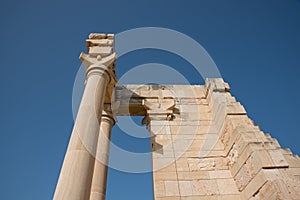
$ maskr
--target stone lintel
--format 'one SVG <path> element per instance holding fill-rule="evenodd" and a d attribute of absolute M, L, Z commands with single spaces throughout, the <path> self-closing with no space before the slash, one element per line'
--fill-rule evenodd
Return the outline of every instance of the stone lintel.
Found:
<path fill-rule="evenodd" d="M 194 105 L 207 104 L 206 100 L 208 92 L 214 92 L 218 91 L 229 92 L 229 85 L 220 78 L 216 79 L 212 78 L 206 80 L 206 85 L 166 85 L 136 84 L 131 84 L 127 85 L 119 86 L 115 88 L 115 97 L 116 101 L 120 103 L 117 115 L 122 116 L 143 116 L 147 114 L 146 109 L 143 105 L 143 101 L 151 102 L 155 101 L 157 102 L 163 100 L 165 103 L 167 99 L 171 99 L 176 102 L 176 105 Z"/>
<path fill-rule="evenodd" d="M 194 105 L 201 104 L 205 103 L 202 101 L 205 97 L 205 90 L 204 85 L 145 85 L 132 84 L 128 85 L 119 86 L 115 88 L 115 99 L 119 104 L 119 108 L 116 115 L 123 116 L 143 116 L 147 114 L 146 110 L 153 110 L 149 113 L 159 112 L 157 113 L 163 113 L 163 111 L 158 111 L 159 105 L 162 109 L 169 110 L 173 106 L 175 106 L 174 101 L 176 104 L 189 105 Z M 152 109 L 148 108 L 150 105 L 151 103 Z"/>

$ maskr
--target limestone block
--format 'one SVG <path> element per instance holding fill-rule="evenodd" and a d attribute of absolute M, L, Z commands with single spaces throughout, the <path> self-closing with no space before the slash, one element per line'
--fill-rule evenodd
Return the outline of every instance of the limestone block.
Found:
<path fill-rule="evenodd" d="M 275 180 L 273 181 L 269 181 L 264 185 L 263 186 L 255 196 L 258 196 L 259 199 L 275 200 L 282 199 L 291 199 L 291 197 L 285 184 L 285 183 L 282 182 L 282 180 Z M 299 196 L 295 198 L 295 199 L 299 197 Z"/>
<path fill-rule="evenodd" d="M 225 114 L 226 114 L 226 108 L 227 106 L 226 97 L 224 93 L 213 93 L 209 101 L 207 102 L 209 103 L 208 105 L 211 110 L 212 113 L 214 114 L 222 112 Z"/>
<path fill-rule="evenodd" d="M 193 135 L 198 129 L 199 131 L 200 127 L 207 126 L 208 122 L 204 121 L 194 120 L 189 120 L 179 119 L 175 118 L 173 121 L 169 121 L 170 125 L 170 127 L 174 126 L 175 127 L 179 127 L 179 128 L 176 133 L 171 133 L 174 134 L 180 132 L 186 132 L 186 134 L 191 134 L 192 131 Z"/>
<path fill-rule="evenodd" d="M 223 146 L 220 143 L 218 139 L 210 138 L 208 137 L 209 135 L 203 140 L 193 140 L 192 144 L 191 145 L 188 150 L 191 151 L 196 151 L 198 150 L 200 154 L 198 155 L 204 155 L 203 153 L 201 154 L 202 151 L 208 152 L 212 150 L 221 151 L 223 150 Z M 175 150 L 176 152 L 176 149 Z"/>
<path fill-rule="evenodd" d="M 240 136 L 239 131 L 238 133 L 237 129 L 233 130 L 229 125 L 225 125 L 222 135 L 220 136 L 220 140 L 224 145 L 224 151 L 226 155 L 227 155 L 230 150 L 233 146 L 236 141 Z"/>
<path fill-rule="evenodd" d="M 169 122 L 164 120 L 151 120 L 149 124 L 150 124 L 151 127 L 159 127 L 157 128 L 162 127 L 169 126 Z"/>
<path fill-rule="evenodd" d="M 152 162 L 153 164 L 153 170 L 155 171 L 169 166 L 175 162 L 175 158 L 169 157 L 171 158 L 167 157 L 162 157 L 164 158 L 153 158 Z"/>
<path fill-rule="evenodd" d="M 239 138 L 236 143 L 236 148 L 239 153 L 239 154 L 243 154 L 245 150 L 245 152 L 251 153 L 251 151 L 258 150 L 272 150 L 276 149 L 272 142 L 248 142 L 243 140 L 243 138 Z"/>
<path fill-rule="evenodd" d="M 217 91 L 222 92 L 229 91 L 230 88 L 228 83 L 225 83 L 222 78 L 207 78 L 205 81 L 205 88 L 208 90 Z"/>
<path fill-rule="evenodd" d="M 270 155 L 273 162 L 273 167 L 281 168 L 284 167 L 288 167 L 289 165 L 285 159 L 283 155 L 280 150 L 276 149 L 272 150 L 268 150 L 269 155 Z"/>
<path fill-rule="evenodd" d="M 152 143 L 156 143 L 162 146 L 162 147 L 169 146 L 169 145 L 172 146 L 172 138 L 170 134 L 158 134 L 156 135 L 152 137 L 151 136 L 150 142 Z"/>
<path fill-rule="evenodd" d="M 178 177 L 178 180 L 205 180 L 209 179 L 209 176 L 208 171 L 198 171 L 194 172 L 178 171 L 177 173 Z"/>
<path fill-rule="evenodd" d="M 172 196 L 170 197 L 158 197 L 154 199 L 157 200 L 181 200 L 181 197 L 177 196 L 179 197 Z"/>
<path fill-rule="evenodd" d="M 234 130 L 237 127 L 242 126 L 253 125 L 253 122 L 249 119 L 247 115 L 227 115 L 225 121 L 226 119 L 226 123 L 228 121 L 232 126 Z"/>
<path fill-rule="evenodd" d="M 232 164 L 230 169 L 231 169 L 232 174 L 235 176 L 239 169 L 243 166 L 245 162 L 252 163 L 255 167 L 256 171 L 262 168 L 274 168 L 289 167 L 288 163 L 284 158 L 280 151 L 281 150 L 271 149 L 264 149 L 264 144 L 258 143 L 248 143 L 248 145 L 243 149 L 245 149 L 239 156 L 235 163 Z"/>
<path fill-rule="evenodd" d="M 210 170 L 224 170 L 228 169 L 227 161 L 225 158 L 219 157 L 221 158 L 189 158 L 187 159 L 189 170 L 192 171 Z"/>
<path fill-rule="evenodd" d="M 108 34 L 106 35 L 108 39 L 114 39 L 114 34 Z"/>
<path fill-rule="evenodd" d="M 279 171 L 276 169 L 263 169 L 259 171 L 259 172 L 250 182 L 242 192 L 242 195 L 244 199 L 248 199 L 259 191 L 261 187 L 265 184 L 270 180 L 274 180 L 278 179 Z"/>
<path fill-rule="evenodd" d="M 231 172 L 228 170 L 214 170 L 216 171 L 211 171 L 207 172 L 209 173 L 209 178 L 212 179 L 225 179 L 232 178 Z"/>
<path fill-rule="evenodd" d="M 208 105 L 207 99 L 203 99 L 204 97 L 203 98 L 201 97 L 197 98 L 176 98 L 179 99 L 179 103 L 182 105 L 204 105 L 208 108 L 209 108 Z"/>
<path fill-rule="evenodd" d="M 174 152 L 175 151 L 181 151 L 181 152 L 185 151 L 189 149 L 194 150 L 200 150 L 200 148 L 203 142 L 203 140 L 177 140 L 173 141 Z"/>
<path fill-rule="evenodd" d="M 201 150 L 207 151 L 208 150 L 222 151 L 224 150 L 224 146 L 221 142 L 218 135 L 213 133 L 211 134 L 206 134 L 204 139 L 205 141 L 201 147 Z"/>
<path fill-rule="evenodd" d="M 235 182 L 232 178 L 230 179 L 216 179 L 219 190 L 220 195 L 231 194 L 239 194 L 239 192 L 235 183 Z"/>
<path fill-rule="evenodd" d="M 154 193 L 155 197 L 162 197 L 166 196 L 165 185 L 164 181 L 162 180 L 158 181 L 154 181 L 153 185 L 154 187 Z"/>
<path fill-rule="evenodd" d="M 267 150 L 261 150 L 259 151 L 254 151 L 249 157 L 246 162 L 234 177 L 235 180 L 240 191 L 242 191 L 247 185 L 256 175 L 258 172 L 264 168 L 274 168 L 275 164 L 272 161 L 272 159 Z M 282 166 L 277 166 L 280 167 Z"/>
<path fill-rule="evenodd" d="M 208 150 L 210 151 L 206 151 L 200 152 L 200 158 L 204 158 L 219 157 L 226 157 L 226 155 L 225 155 L 223 150 Z"/>
<path fill-rule="evenodd" d="M 160 148 L 160 149 L 153 151 L 153 150 L 152 148 L 153 153 L 152 151 L 152 159 L 166 159 L 168 158 L 175 159 L 175 155 L 173 150 L 172 152 L 171 150 L 167 148 L 168 149 L 164 148 Z"/>
<path fill-rule="evenodd" d="M 186 150 L 188 151 L 175 151 L 174 154 L 176 158 L 182 157 L 185 158 L 196 157 L 200 157 L 200 153 L 202 153 L 197 150 L 196 151 L 192 151 Z"/>
<path fill-rule="evenodd" d="M 165 180 L 175 180 L 173 181 L 177 180 L 177 176 L 176 172 L 157 172 L 153 173 L 153 179 L 154 181 Z"/>
<path fill-rule="evenodd" d="M 166 193 L 166 196 L 179 196 L 179 188 L 178 181 L 164 181 Z"/>
<path fill-rule="evenodd" d="M 265 137 L 263 133 L 262 135 L 262 132 L 258 131 L 253 131 L 246 128 L 248 127 L 237 127 L 236 130 L 238 130 L 241 138 L 240 139 L 247 143 L 252 142 L 272 142 L 272 141 Z"/>
<path fill-rule="evenodd" d="M 150 125 L 150 130 L 149 130 L 152 136 L 153 135 L 169 135 L 171 134 L 171 130 L 169 126 L 167 125 L 162 125 L 164 126 L 159 125 L 155 126 L 154 125 Z"/>
<path fill-rule="evenodd" d="M 278 169 L 280 172 L 281 173 L 285 175 L 287 175 L 291 177 L 297 177 L 295 178 L 299 179 L 299 183 L 300 181 L 300 168 L 281 168 L 283 169 Z"/>
<path fill-rule="evenodd" d="M 225 125 L 221 134 L 220 138 L 222 142 L 225 146 L 225 152 L 228 152 L 231 147 L 232 149 L 232 145 L 238 140 L 241 135 L 241 134 L 246 132 L 248 137 L 250 137 L 254 140 L 252 141 L 257 141 L 257 140 L 261 141 L 261 137 L 263 137 L 260 132 L 259 134 L 259 128 L 255 126 L 244 123 L 246 122 L 243 121 L 248 119 L 243 119 L 240 126 L 237 122 L 236 124 L 237 119 L 236 119 L 233 121 L 227 116 Z M 235 124 L 232 123 L 235 121 Z"/>
<path fill-rule="evenodd" d="M 86 41 L 86 45 L 87 47 L 98 46 L 113 46 L 114 41 L 111 39 L 87 39 Z"/>
<path fill-rule="evenodd" d="M 179 181 L 178 184 L 179 182 L 179 186 L 180 196 L 192 196 L 193 192 L 192 194 L 192 181 Z"/>
<path fill-rule="evenodd" d="M 208 106 L 207 105 L 193 104 L 184 104 L 181 102 L 182 103 L 176 106 L 176 107 L 178 106 L 180 113 L 187 112 L 185 113 L 191 112 L 206 113 L 210 113 L 210 110 Z"/>
<path fill-rule="evenodd" d="M 238 157 L 235 161 L 235 162 L 231 164 L 231 168 L 230 169 L 233 176 L 235 176 L 238 171 L 246 162 L 249 158 L 252 153 L 256 150 L 258 150 L 262 149 L 261 143 L 249 143 L 243 152 L 238 152 Z M 270 158 L 269 159 L 270 161 Z"/>
<path fill-rule="evenodd" d="M 288 148 L 280 148 L 279 150 L 281 151 L 283 155 L 292 155 L 292 153 L 290 149 Z"/>
<path fill-rule="evenodd" d="M 187 158 L 184 158 L 182 157 L 180 158 L 175 161 L 178 173 L 180 171 L 182 171 L 189 172 L 190 170 L 188 163 Z"/>
<path fill-rule="evenodd" d="M 300 168 L 281 168 L 283 169 L 278 169 L 279 173 L 280 171 L 280 178 L 286 185 L 288 190 L 291 197 L 291 199 L 297 199 L 300 195 Z"/>
<path fill-rule="evenodd" d="M 200 121 L 195 121 L 195 123 L 192 123 L 192 121 L 188 122 L 187 121 L 183 121 L 181 122 L 182 126 L 176 125 L 170 126 L 170 131 L 172 135 L 197 135 L 212 134 L 216 134 L 215 127 L 210 125 L 209 126 L 201 124 L 201 126 L 199 122 Z M 195 124 L 199 123 L 198 124 L 198 125 Z M 172 121 L 171 123 L 173 123 Z M 188 125 L 189 124 L 191 125 Z"/>
<path fill-rule="evenodd" d="M 174 140 L 195 140 L 193 139 L 198 140 L 204 140 L 206 136 L 207 135 L 201 134 L 193 134 L 191 131 L 191 134 L 184 134 L 181 132 L 177 132 L 179 133 L 174 135 L 172 134 L 173 141 Z"/>
<path fill-rule="evenodd" d="M 197 94 L 197 98 L 205 98 L 205 96 L 206 90 L 204 85 L 194 85 L 192 86 L 195 94 Z"/>
<path fill-rule="evenodd" d="M 193 180 L 192 183 L 192 189 L 193 195 L 218 195 L 219 193 L 218 185 L 216 180 Z"/>
<path fill-rule="evenodd" d="M 96 46 L 92 47 L 89 47 L 89 54 L 92 55 L 98 56 L 96 55 L 106 56 L 110 55 L 113 51 L 113 48 L 109 46 Z"/>
<path fill-rule="evenodd" d="M 211 121 L 212 118 L 212 114 L 211 113 L 207 113 L 191 112 L 184 111 L 179 114 L 177 118 L 181 120 L 192 120 L 207 121 Z M 204 123 L 206 122 L 201 122 Z M 211 123 L 213 122 L 209 122 Z"/>
<path fill-rule="evenodd" d="M 246 165 L 242 166 L 242 167 L 234 178 L 234 179 L 236 182 L 237 188 L 238 186 L 239 191 L 243 191 L 244 189 L 247 185 L 252 179 L 254 177 L 254 173 L 253 175 L 252 171 L 249 171 L 249 167 Z"/>
<path fill-rule="evenodd" d="M 235 97 L 230 94 L 232 93 L 227 93 L 225 94 L 226 98 L 226 102 L 230 103 L 234 102 L 237 102 Z"/>
<path fill-rule="evenodd" d="M 295 168 L 300 168 L 300 159 L 293 155 L 289 154 L 283 154 L 284 158 L 288 164 L 290 166 L 288 167 Z"/>
<path fill-rule="evenodd" d="M 204 93 L 198 93 L 201 91 L 197 89 L 198 90 L 193 89 L 195 88 L 195 86 L 187 85 L 173 85 L 173 87 L 172 89 L 175 94 L 177 98 L 201 98 L 199 97 L 204 96 Z"/>
<path fill-rule="evenodd" d="M 107 38 L 107 34 L 99 33 L 92 33 L 89 35 L 89 39 L 103 39 Z"/>
<path fill-rule="evenodd" d="M 196 195 L 198 196 L 192 195 L 194 196 L 185 197 L 181 197 L 181 200 L 219 200 L 219 196 L 211 196 L 207 195 L 203 196 Z"/>
<path fill-rule="evenodd" d="M 159 168 L 154 168 L 154 172 L 176 172 L 176 168 L 175 161 L 171 160 L 173 161 L 171 162 L 168 164 L 167 164 L 164 166 L 158 169 Z M 154 167 L 155 165 L 155 160 L 157 160 L 156 158 L 153 162 Z M 167 158 L 162 158 L 165 159 Z"/>
<path fill-rule="evenodd" d="M 237 102 L 230 104 L 226 105 L 226 110 L 227 114 L 232 115 L 246 115 L 247 113 L 243 106 L 238 102 Z"/>
<path fill-rule="evenodd" d="M 242 200 L 241 196 L 239 195 L 241 194 L 233 194 L 235 195 L 230 194 L 228 195 L 220 195 L 218 198 L 218 200 Z"/>

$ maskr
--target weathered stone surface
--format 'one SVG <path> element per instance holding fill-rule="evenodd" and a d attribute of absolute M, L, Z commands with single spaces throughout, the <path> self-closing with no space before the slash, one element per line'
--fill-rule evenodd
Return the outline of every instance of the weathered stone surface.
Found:
<path fill-rule="evenodd" d="M 86 41 L 88 54 L 81 53 L 80 58 L 87 70 L 85 92 L 82 101 L 83 107 L 89 107 L 94 101 L 96 110 L 96 122 L 92 121 L 92 109 L 83 109 L 78 115 L 68 149 L 55 194 L 54 199 L 85 199 L 96 200 L 105 199 L 107 166 L 96 162 L 91 153 L 104 160 L 106 165 L 108 159 L 109 135 L 113 123 L 105 123 L 113 120 L 115 116 L 110 116 L 109 120 L 102 116 L 101 120 L 107 120 L 100 126 L 105 126 L 105 139 L 99 130 L 99 120 L 105 104 L 115 101 L 114 114 L 122 116 L 144 116 L 142 122 L 150 132 L 150 143 L 152 152 L 154 195 L 154 200 L 202 200 L 228 200 L 249 199 L 253 200 L 286 199 L 299 199 L 300 193 L 300 160 L 298 156 L 291 153 L 289 149 L 282 149 L 276 139 L 272 138 L 270 134 L 264 134 L 247 115 L 245 108 L 230 93 L 230 86 L 220 78 L 213 78 L 207 79 L 205 85 L 126 85 L 115 87 L 117 82 L 115 71 L 114 34 L 91 33 Z M 84 133 L 85 142 L 77 135 Z"/>
<path fill-rule="evenodd" d="M 179 196 L 179 188 L 178 181 L 164 181 L 165 184 L 166 196 Z"/>
<path fill-rule="evenodd" d="M 286 186 L 288 183 L 290 193 L 297 193 L 297 184 L 295 184 L 300 176 L 284 171 L 280 174 L 278 170 L 289 169 L 292 167 L 299 167 L 299 159 L 291 154 L 290 151 L 281 150 L 277 140 L 273 139 L 269 134 L 265 134 L 247 117 L 246 112 L 241 104 L 236 102 L 235 98 L 230 95 L 223 83 L 218 80 L 206 88 L 214 87 L 213 91 L 209 91 L 205 93 L 206 101 L 190 100 L 185 99 L 177 102 L 176 108 L 179 110 L 174 113 L 175 118 L 171 121 L 161 120 L 155 120 L 150 123 L 150 130 L 156 133 L 156 138 L 152 140 L 164 147 L 170 147 L 167 151 L 161 151 L 161 155 L 154 154 L 154 164 L 158 161 L 156 158 L 161 158 L 165 155 L 170 157 L 174 156 L 175 166 L 165 168 L 154 173 L 155 177 L 169 181 L 172 179 L 173 188 L 176 180 L 178 181 L 179 193 L 181 199 L 243 199 L 263 197 L 262 199 L 267 199 L 267 197 L 258 195 L 260 190 L 266 183 L 286 177 L 283 182 Z M 177 175 L 177 180 L 174 173 L 169 175 L 169 179 L 161 174 L 175 171 Z M 185 92 L 180 94 L 185 97 L 192 94 Z M 269 171 L 273 169 L 278 171 Z M 221 103 L 225 100 L 226 103 Z M 222 108 L 224 105 L 226 109 Z M 269 188 L 273 187 L 271 184 Z"/>
<path fill-rule="evenodd" d="M 193 195 L 210 195 L 210 196 L 214 195 L 218 195 L 219 193 L 218 184 L 217 186 L 217 181 L 212 179 L 213 180 L 193 180 L 192 183 L 192 187 Z"/>
<path fill-rule="evenodd" d="M 220 195 L 235 194 L 239 195 L 239 192 L 236 185 L 234 180 L 231 178 L 227 178 L 229 179 L 216 179 L 219 190 Z"/>
<path fill-rule="evenodd" d="M 179 181 L 179 186 L 180 196 L 192 196 L 193 192 L 192 191 L 192 181 Z"/>

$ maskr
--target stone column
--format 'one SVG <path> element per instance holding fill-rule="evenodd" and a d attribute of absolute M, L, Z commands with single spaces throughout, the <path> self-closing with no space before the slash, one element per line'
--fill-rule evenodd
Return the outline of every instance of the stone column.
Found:
<path fill-rule="evenodd" d="M 89 50 L 89 54 L 81 54 L 80 58 L 83 62 L 86 68 L 86 83 L 85 88 L 72 133 L 67 151 L 65 157 L 56 189 L 53 200 L 64 200 L 68 199 L 73 200 L 84 200 L 89 199 L 95 159 L 100 121 L 104 102 L 108 84 L 116 81 L 114 70 L 114 63 L 116 56 L 112 49 L 108 51 L 106 50 L 113 47 L 106 46 L 109 43 L 105 43 L 105 47 L 101 47 L 101 42 L 100 47 L 94 44 Z M 92 34 L 93 38 L 96 34 Z"/>
<path fill-rule="evenodd" d="M 96 157 L 93 176 L 91 189 L 90 200 L 105 200 L 106 190 L 107 175 L 108 167 L 109 151 L 111 132 L 112 128 L 115 123 L 115 119 L 112 113 L 110 104 L 105 104 L 105 107 L 102 113 L 101 123 L 100 128 L 97 147 Z"/>

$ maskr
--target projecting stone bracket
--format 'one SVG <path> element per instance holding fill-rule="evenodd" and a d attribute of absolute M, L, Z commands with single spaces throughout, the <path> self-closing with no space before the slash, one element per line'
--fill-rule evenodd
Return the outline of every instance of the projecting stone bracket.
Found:
<path fill-rule="evenodd" d="M 156 120 L 160 121 L 162 120 L 166 121 L 170 121 L 174 119 L 175 115 L 174 117 L 175 100 L 173 99 L 145 99 L 142 101 L 142 105 L 145 107 L 147 114 L 146 116 L 142 121 L 143 124 L 148 124 L 150 120 Z"/>

